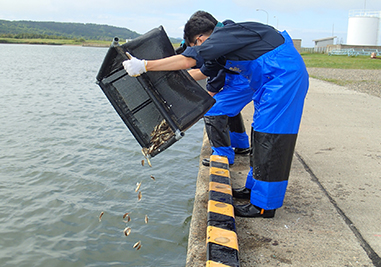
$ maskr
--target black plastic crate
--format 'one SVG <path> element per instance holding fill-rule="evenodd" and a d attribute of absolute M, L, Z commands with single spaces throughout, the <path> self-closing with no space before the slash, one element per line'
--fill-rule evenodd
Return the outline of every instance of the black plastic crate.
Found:
<path fill-rule="evenodd" d="M 137 38 L 122 45 L 118 45 L 116 41 L 112 44 L 107 53 L 97 76 L 98 83 L 110 102 L 141 146 L 144 153 L 152 157 L 163 151 L 182 137 L 185 131 L 195 123 L 211 108 L 216 101 L 185 71 L 148 72 L 136 78 L 128 76 L 122 65 L 123 61 L 128 59 L 125 53 L 127 51 L 137 58 L 152 59 L 157 59 L 174 55 L 175 52 L 163 28 L 160 26 Z"/>

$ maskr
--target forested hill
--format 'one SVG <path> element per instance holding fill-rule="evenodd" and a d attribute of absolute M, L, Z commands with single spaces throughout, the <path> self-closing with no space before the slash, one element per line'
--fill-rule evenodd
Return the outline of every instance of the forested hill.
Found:
<path fill-rule="evenodd" d="M 123 40 L 124 39 L 133 39 L 141 35 L 126 28 L 104 25 L 93 24 L 75 23 L 51 22 L 25 21 L 14 21 L 0 20 L 0 37 L 25 38 L 50 38 L 54 39 L 63 38 L 76 39 L 82 38 L 88 40 L 111 40 L 116 36 Z"/>

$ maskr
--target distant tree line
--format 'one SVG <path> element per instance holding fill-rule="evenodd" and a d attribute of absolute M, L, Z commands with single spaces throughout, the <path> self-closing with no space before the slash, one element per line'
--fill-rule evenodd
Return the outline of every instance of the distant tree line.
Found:
<path fill-rule="evenodd" d="M 116 36 L 123 40 L 124 39 L 133 39 L 141 35 L 126 28 L 104 25 L 93 24 L 75 23 L 49 22 L 25 21 L 14 21 L 0 20 L 0 37 L 26 39 L 24 38 L 33 39 L 37 38 L 50 39 L 77 39 L 100 40 L 111 40 Z"/>
<path fill-rule="evenodd" d="M 60 36 L 44 34 L 28 33 L 20 33 L 18 34 L 0 34 L 0 37 L 6 38 L 25 39 L 71 39 L 71 38 L 64 36 Z"/>

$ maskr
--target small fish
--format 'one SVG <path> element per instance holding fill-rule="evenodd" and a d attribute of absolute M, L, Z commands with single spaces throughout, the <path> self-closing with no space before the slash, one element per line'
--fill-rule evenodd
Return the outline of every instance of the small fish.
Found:
<path fill-rule="evenodd" d="M 140 243 L 136 249 L 137 250 L 139 250 L 142 246 Z"/>
<path fill-rule="evenodd" d="M 138 183 L 137 184 L 137 188 L 136 186 L 135 192 L 136 192 L 140 189 L 141 185 L 142 182 Z"/>
<path fill-rule="evenodd" d="M 127 220 L 123 220 L 123 222 L 127 223 L 131 221 L 131 217 L 128 215 L 126 216 Z"/>
<path fill-rule="evenodd" d="M 99 216 L 99 222 L 101 222 L 101 219 L 104 214 L 104 212 L 102 211 Z"/>
<path fill-rule="evenodd" d="M 163 141 L 167 141 L 172 137 L 172 133 L 166 133 L 163 137 Z"/>
<path fill-rule="evenodd" d="M 156 150 L 157 150 L 164 144 L 174 136 L 174 133 L 164 118 L 160 123 L 155 126 L 154 126 L 153 130 L 150 134 L 151 137 L 150 142 L 150 146 L 148 147 L 143 147 L 142 150 L 143 155 L 144 155 L 149 166 L 152 167 L 152 166 L 149 160 L 149 156 Z"/>
<path fill-rule="evenodd" d="M 154 143 L 158 142 L 160 138 L 160 136 L 156 136 L 150 140 L 152 141 L 150 142 Z"/>
<path fill-rule="evenodd" d="M 139 191 L 138 196 L 138 201 L 140 201 L 142 197 L 142 195 L 141 191 Z"/>
<path fill-rule="evenodd" d="M 136 242 L 133 246 L 133 248 L 137 248 L 140 249 L 141 245 L 141 241 Z M 140 246 L 140 247 L 139 248 L 139 246 Z"/>
<path fill-rule="evenodd" d="M 147 225 L 148 221 L 148 217 L 149 216 L 145 215 L 145 222 Z"/>
<path fill-rule="evenodd" d="M 148 153 L 147 154 L 148 150 L 146 147 L 143 147 L 142 150 L 142 154 L 146 157 Z"/>
<path fill-rule="evenodd" d="M 141 165 L 144 166 L 144 160 L 141 160 Z"/>
<path fill-rule="evenodd" d="M 146 159 L 149 166 L 152 167 L 152 166 L 149 159 L 148 160 L 148 156 Z"/>
<path fill-rule="evenodd" d="M 123 219 L 125 219 L 129 214 L 130 213 L 126 213 L 123 215 Z"/>
<path fill-rule="evenodd" d="M 148 149 L 148 152 L 146 153 L 151 154 L 156 147 L 157 146 L 153 145 Z M 147 158 L 146 157 L 146 159 L 147 159 Z"/>
<path fill-rule="evenodd" d="M 126 236 L 128 236 L 131 232 L 131 228 L 130 227 L 126 227 L 123 232 L 125 235 Z"/>
<path fill-rule="evenodd" d="M 152 174 L 151 177 L 150 175 L 151 179 L 155 180 L 155 178 Z"/>

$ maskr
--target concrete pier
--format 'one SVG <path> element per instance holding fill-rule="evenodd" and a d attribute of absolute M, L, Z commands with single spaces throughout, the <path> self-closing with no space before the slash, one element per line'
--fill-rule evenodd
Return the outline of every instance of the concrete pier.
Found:
<path fill-rule="evenodd" d="M 236 217 L 240 267 L 268 266 L 381 266 L 381 129 L 381 98 L 355 92 L 344 87 L 311 78 L 290 175 L 288 187 L 283 207 L 279 208 L 272 219 Z M 209 168 L 202 165 L 201 160 L 210 156 L 210 145 L 205 135 L 200 157 L 200 167 L 190 231 L 186 266 L 206 266 L 206 238 Z M 232 188 L 244 186 L 249 166 L 249 156 L 238 155 L 234 164 L 230 169 Z M 252 102 L 242 112 L 247 131 L 250 134 L 253 111 Z"/>

